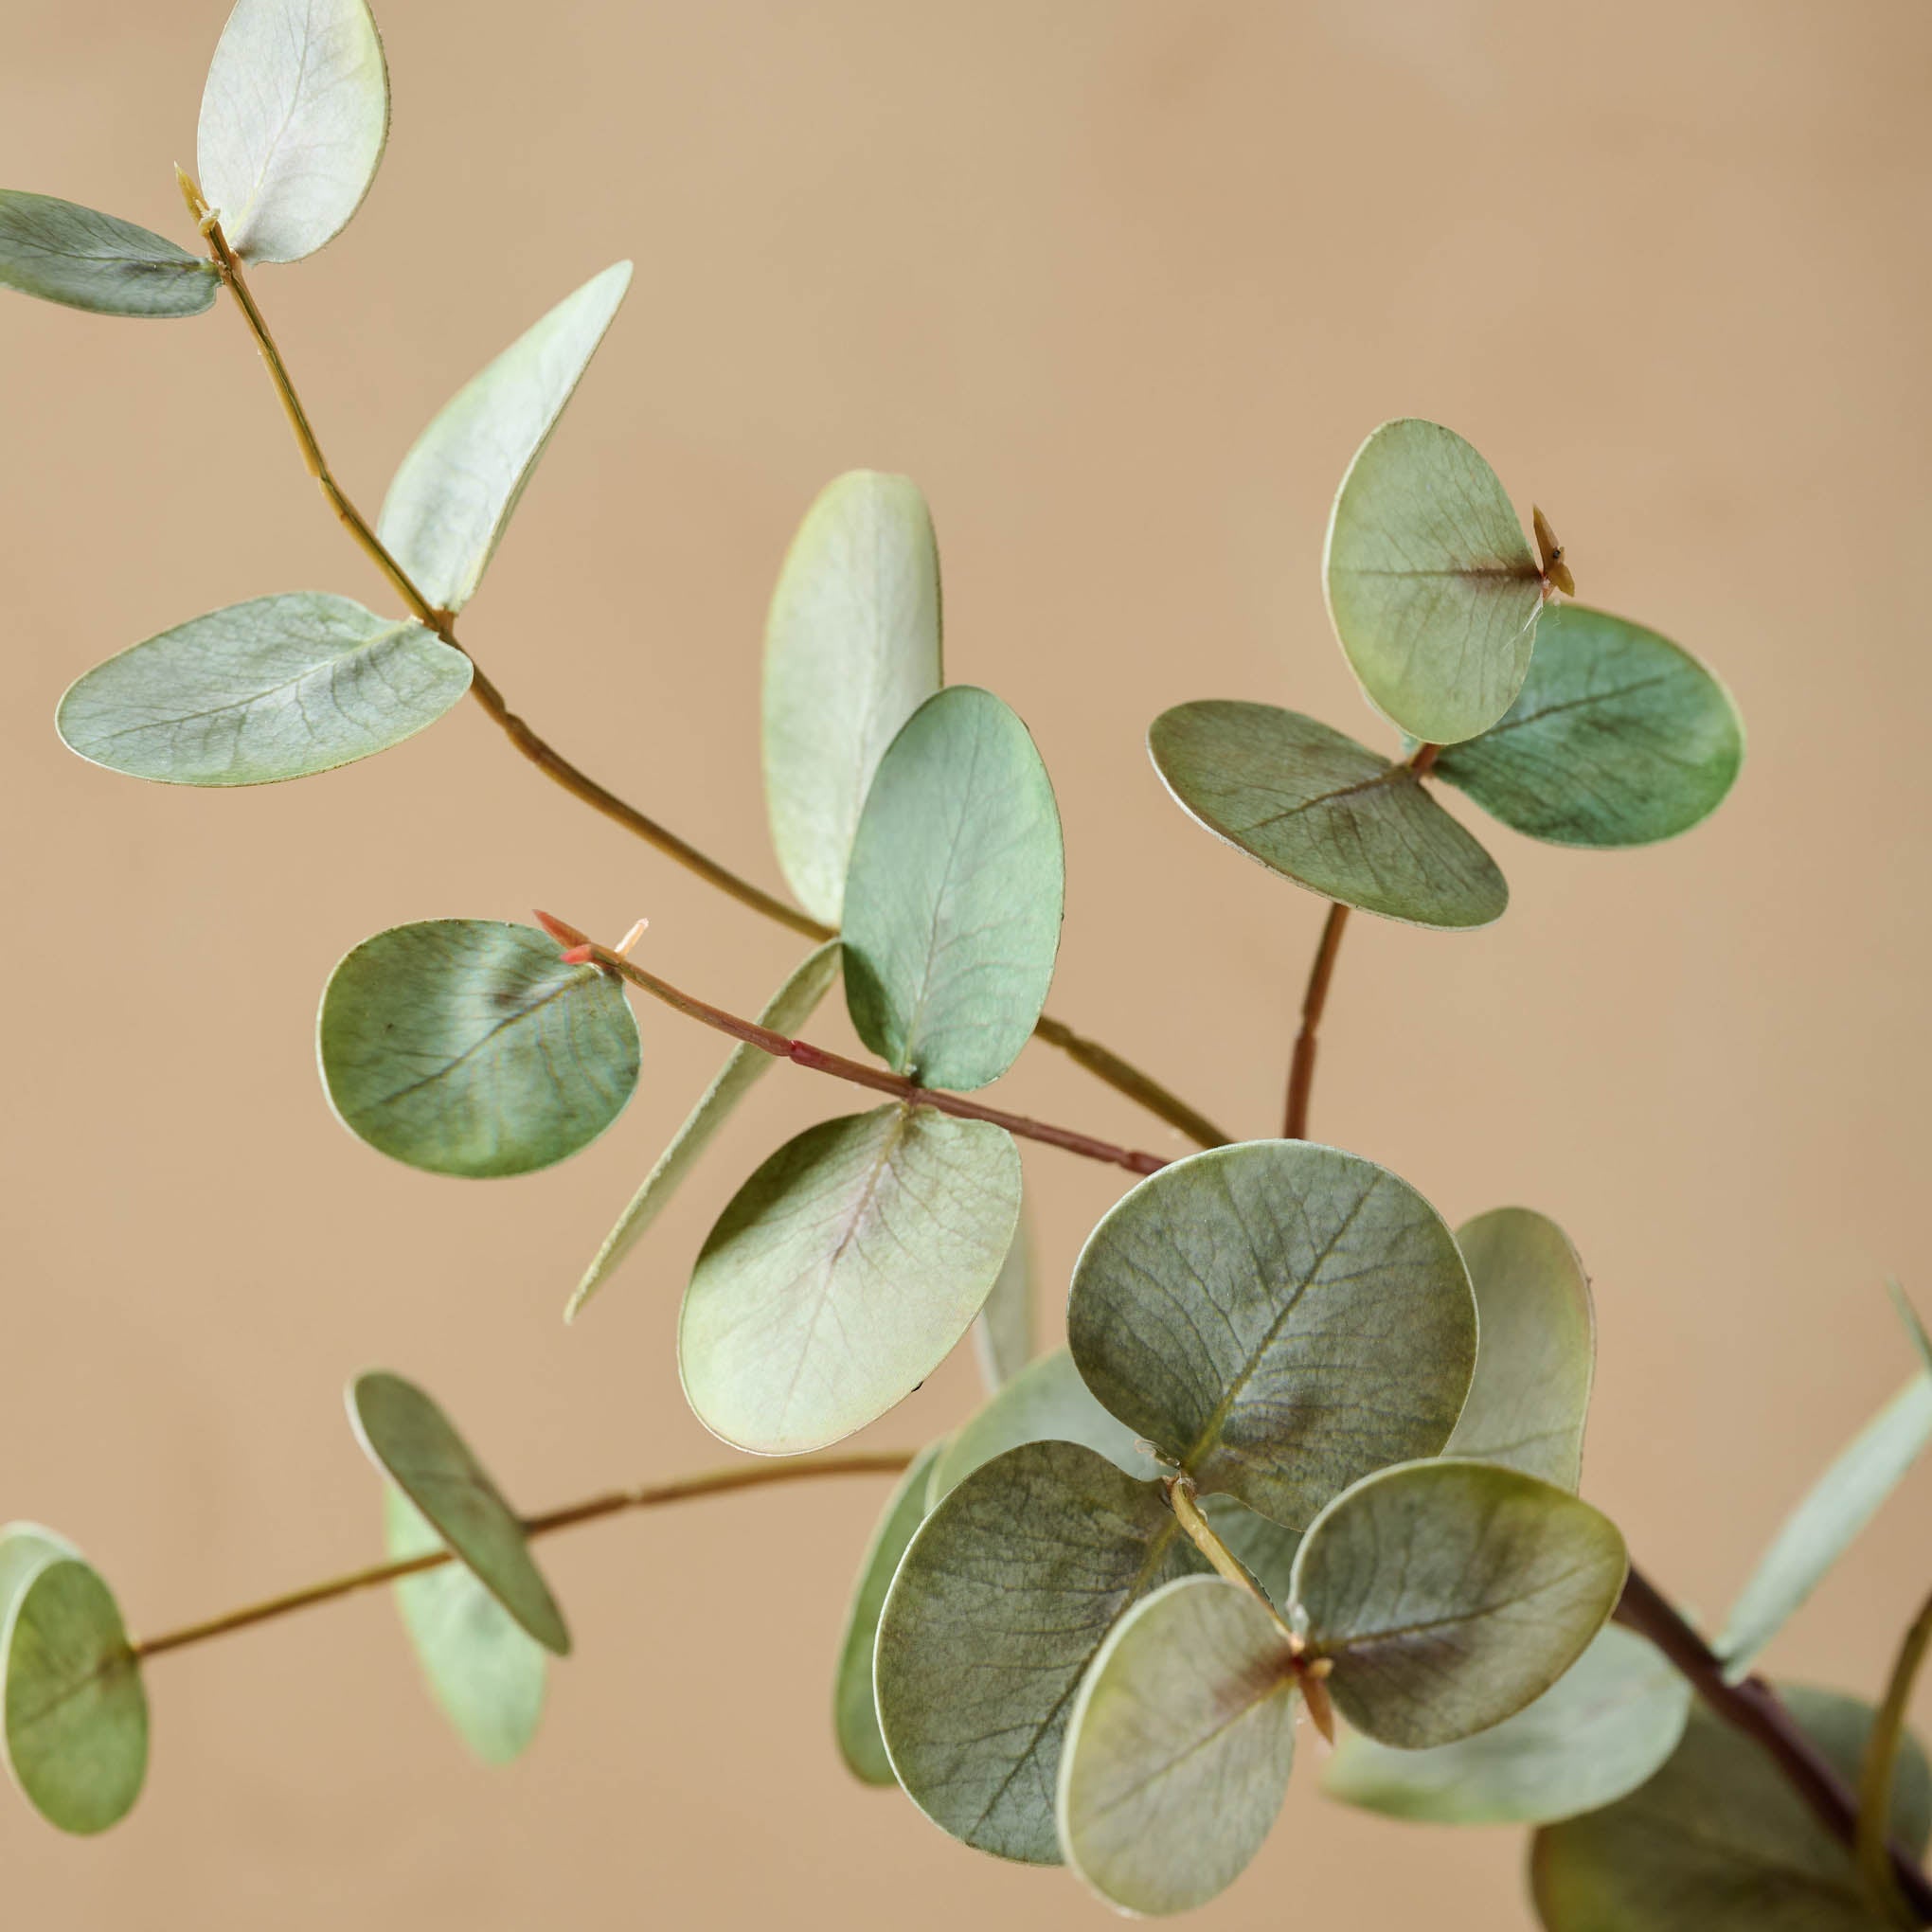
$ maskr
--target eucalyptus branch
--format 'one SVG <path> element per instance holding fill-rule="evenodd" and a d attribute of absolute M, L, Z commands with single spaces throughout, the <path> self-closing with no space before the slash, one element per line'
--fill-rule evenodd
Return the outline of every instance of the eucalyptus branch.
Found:
<path fill-rule="evenodd" d="M 1855 1849 L 1860 1868 L 1880 1898 L 1895 1912 L 1903 1905 L 1911 1909 L 1911 1903 L 1897 1896 L 1896 1854 L 1887 1845 L 1888 1823 L 1898 1762 L 1904 1740 L 1910 1698 L 1932 1640 L 1932 1598 L 1927 1599 L 1903 1639 L 1867 1747 L 1861 1770 Z M 1916 1914 L 1909 1923 L 1922 1923 Z"/>
<path fill-rule="evenodd" d="M 1331 903 L 1304 995 L 1299 1027 L 1293 1049 L 1283 1134 L 1289 1139 L 1306 1139 L 1315 1064 L 1318 1029 L 1350 910 L 1344 903 Z"/>

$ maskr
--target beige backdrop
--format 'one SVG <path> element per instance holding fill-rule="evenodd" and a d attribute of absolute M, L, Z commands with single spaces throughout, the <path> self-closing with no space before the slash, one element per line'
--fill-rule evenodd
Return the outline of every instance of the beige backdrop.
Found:
<path fill-rule="evenodd" d="M 1517 1201 L 1560 1217 L 1596 1275 L 1602 1344 L 1587 1486 L 1671 1588 L 1716 1615 L 1795 1491 L 1908 1370 L 1882 1278 L 1932 1286 L 1923 1199 L 1925 726 L 1927 12 L 1918 4 L 1093 0 L 943 5 L 388 0 L 396 132 L 372 202 L 324 257 L 258 281 L 340 471 L 372 510 L 391 465 L 442 398 L 554 299 L 622 254 L 639 265 L 630 299 L 464 630 L 510 699 L 590 769 L 767 883 L 755 706 L 762 605 L 791 527 L 823 480 L 854 464 L 905 469 L 930 492 L 945 555 L 951 671 L 1003 691 L 1032 724 L 1061 792 L 1072 886 L 1055 1007 L 1252 1134 L 1275 1128 L 1294 1007 L 1322 908 L 1195 831 L 1162 796 L 1141 744 L 1159 708 L 1203 695 L 1279 700 L 1375 736 L 1326 629 L 1317 567 L 1329 495 L 1361 436 L 1397 413 L 1451 422 L 1556 519 L 1586 598 L 1648 619 L 1711 658 L 1742 699 L 1752 756 L 1732 805 L 1682 843 L 1621 857 L 1565 853 L 1486 830 L 1516 894 L 1500 926 L 1458 939 L 1358 919 L 1342 960 L 1315 1113 L 1318 1133 L 1394 1166 L 1455 1218 Z M 383 1161 L 334 1125 L 313 1072 L 313 1007 L 337 955 L 395 921 L 548 904 L 609 933 L 648 911 L 650 957 L 680 981 L 748 1009 L 798 950 L 540 781 L 470 707 L 409 747 L 332 778 L 232 796 L 139 786 L 66 756 L 49 722 L 63 685 L 107 653 L 211 606 L 297 586 L 384 596 L 316 500 L 234 314 L 151 328 L 0 300 L 7 850 L 6 1401 L 0 1407 L 0 1510 L 60 1525 L 106 1568 L 137 1628 L 178 1622 L 375 1556 L 378 1492 L 341 1419 L 344 1376 L 381 1362 L 427 1380 L 528 1507 L 722 1458 L 681 1403 L 671 1344 L 683 1270 L 734 1180 L 839 1095 L 778 1071 L 605 1301 L 570 1333 L 557 1316 L 578 1269 L 718 1058 L 714 1040 L 648 1012 L 646 1084 L 617 1131 L 560 1172 L 495 1186 L 434 1180 Z M 535 1751 L 510 1772 L 472 1769 L 422 1695 L 389 1603 L 356 1600 L 155 1665 L 152 1782 L 132 1821 L 104 1843 L 63 1842 L 9 1799 L 0 1816 L 9 1918 L 62 1927 L 1097 1926 L 1072 1880 L 979 1860 L 837 1766 L 825 1707 L 844 1594 L 882 1487 L 783 1491 L 578 1532 L 545 1552 L 580 1636 Z M 0 84 L 0 177 L 182 233 L 174 188 L 224 0 L 10 0 Z M 1520 1837 L 1387 1827 L 1319 1802 L 1311 1750 L 1282 1830 L 1204 1925 L 1524 1926 Z M 1920 1477 L 1778 1646 L 1776 1666 L 1871 1692 L 1928 1578 Z M 1030 1149 L 1049 1312 L 1116 1173 Z M 1172 1137 L 1042 1048 L 1000 1090 L 1012 1104 L 1165 1149 Z M 944 1428 L 975 1397 L 963 1360 L 871 1433 L 905 1444 Z"/>

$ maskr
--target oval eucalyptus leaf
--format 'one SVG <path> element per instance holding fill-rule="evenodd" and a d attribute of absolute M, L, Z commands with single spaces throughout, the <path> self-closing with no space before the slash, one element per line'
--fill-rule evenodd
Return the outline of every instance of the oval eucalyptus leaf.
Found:
<path fill-rule="evenodd" d="M 534 1735 L 544 1708 L 547 1668 L 546 1652 L 522 1628 L 473 1571 L 459 1561 L 398 1581 L 395 1586 L 398 1607 L 435 1700 L 466 1745 L 486 1763 L 506 1764 L 525 1751 Z M 389 1559 L 402 1562 L 446 1547 L 433 1526 L 400 1489 L 385 1486 L 385 1543 Z"/>
<path fill-rule="evenodd" d="M 546 443 L 622 301 L 633 276 L 628 260 L 602 271 L 545 315 L 447 402 L 403 458 L 379 514 L 378 534 L 431 605 L 458 612 L 475 592 Z"/>
<path fill-rule="evenodd" d="M 58 1534 L 31 1522 L 18 1521 L 0 1526 L 0 1631 L 4 1631 L 7 1617 L 14 1601 L 23 1591 L 34 1573 L 47 1563 L 63 1557 L 77 1557 L 80 1552 Z"/>
<path fill-rule="evenodd" d="M 1293 1762 L 1297 1680 L 1291 1650 L 1277 1620 L 1248 1591 L 1218 1575 L 1177 1579 L 1133 1607 L 1114 1628 L 1081 1686 L 1069 1719 L 1058 1782 L 1058 1830 L 1065 1863 L 1105 1902 L 1130 1914 L 1161 1915 L 1192 1909 L 1217 1896 L 1239 1877 L 1259 1851 L 1282 1808 Z"/>
<path fill-rule="evenodd" d="M 1565 1491 L 1515 1471 L 1467 1460 L 1405 1463 L 1372 1475 L 1335 1499 L 1309 1529 L 1296 1563 L 1294 1614 L 1315 1652 L 1333 1661 L 1329 1683 L 1335 1705 L 1356 1728 L 1384 1743 L 1410 1750 L 1449 1744 L 1503 1722 L 1542 1695 L 1580 1656 L 1615 1609 L 1628 1566 L 1622 1538 L 1607 1518 Z"/>
<path fill-rule="evenodd" d="M 536 929 L 497 921 L 456 918 L 394 927 L 361 943 L 337 965 L 325 990 L 319 1018 L 319 1059 L 330 1100 L 345 1125 L 377 1150 L 427 1172 L 469 1177 L 499 1177 L 540 1170 L 580 1151 L 608 1128 L 631 1098 L 639 1076 L 640 1049 L 635 1021 L 618 982 L 595 966 L 564 964 L 555 941 Z"/>
<path fill-rule="evenodd" d="M 389 121 L 388 83 L 381 39 L 366 0 L 238 0 L 220 38 L 205 88 L 198 133 L 200 185 L 237 256 L 265 262 L 293 262 L 319 250 L 348 224 L 369 190 L 385 147 Z"/>
<path fill-rule="evenodd" d="M 1566 1236 L 1551 1220 L 1530 1210 L 1506 1208 L 1476 1217 L 1456 1232 L 1469 1269 L 1478 1310 L 1479 1342 L 1471 1393 L 1444 1453 L 1511 1467 L 1574 1492 L 1580 1480 L 1583 1444 L 1594 1370 L 1595 1325 L 1588 1278 Z"/>
<path fill-rule="evenodd" d="M 875 1688 L 882 1728 L 894 1772 L 915 1803 L 942 1830 L 981 1851 L 1037 1865 L 1060 1862 L 1055 1798 L 1064 1737 L 1075 1692 L 1102 1642 L 1136 1602 L 1170 1581 L 1208 1567 L 1181 1530 L 1158 1483 L 1136 1481 L 1085 1446 L 1050 1440 L 1019 1447 L 975 1471 L 929 1515 L 902 1561 L 882 1615 L 875 1656 Z"/>
<path fill-rule="evenodd" d="M 5 1625 L 5 1745 L 9 1768 L 22 1792 L 47 1821 L 71 1834 L 91 1834 L 106 1830 L 125 1816 L 140 1794 L 148 1763 L 149 1713 L 139 1668 L 114 1597 L 97 1571 L 78 1558 L 55 1553 L 34 1569 L 9 1608 Z"/>
<path fill-rule="evenodd" d="M 1349 1483 L 1389 1462 L 1437 1454 L 1448 1440 L 1468 1391 L 1476 1348 L 1476 1316 L 1466 1270 L 1448 1229 L 1422 1197 L 1383 1167 L 1334 1149 L 1296 1141 L 1251 1141 L 1179 1159 L 1136 1187 L 1096 1226 L 1075 1267 L 1068 1309 L 1069 1347 L 1089 1387 L 1114 1415 L 1208 1491 L 1223 1490 L 1289 1528 L 1300 1528 Z"/>
<path fill-rule="evenodd" d="M 939 560 L 930 514 L 918 488 L 908 478 L 857 470 L 835 478 L 814 503 L 790 547 L 773 596 L 765 632 L 762 750 L 767 806 L 774 847 L 788 883 L 809 913 L 832 926 L 840 922 L 853 836 L 879 761 L 905 721 L 941 686 L 941 609 Z"/>
<path fill-rule="evenodd" d="M 849 1608 L 834 1682 L 833 1713 L 835 1738 L 845 1764 L 860 1781 L 876 1786 L 891 1785 L 895 1780 L 880 1728 L 873 1688 L 873 1655 L 881 1612 L 901 1560 L 925 1515 L 929 1476 L 944 1443 L 935 1443 L 921 1453 L 901 1478 L 885 1507 L 860 1567 L 857 1584 Z"/>
<path fill-rule="evenodd" d="M 346 1392 L 349 1418 L 361 1446 L 488 1592 L 532 1638 L 557 1655 L 568 1655 L 571 1639 L 553 1597 L 530 1557 L 522 1522 L 444 1413 L 421 1388 L 388 1371 L 372 1370 L 356 1377 Z"/>
<path fill-rule="evenodd" d="M 565 1320 L 570 1322 L 635 1247 L 742 1099 L 774 1063 L 773 1055 L 742 1042 L 733 1050 L 636 1191 L 581 1279 L 565 1310 Z M 794 1033 L 811 1016 L 838 975 L 840 943 L 834 939 L 816 949 L 799 963 L 757 1016 L 760 1025 L 784 1033 Z"/>
<path fill-rule="evenodd" d="M 1620 1803 L 1539 1831 L 1531 1856 L 1531 1880 L 1536 1907 L 1547 1932 L 1882 1932 L 1893 1923 L 1867 1893 L 1849 1850 L 1823 1828 L 1762 1746 L 1700 1706 L 1692 1708 L 1682 1742 L 1660 1772 Z M 1788 1708 L 1826 1758 L 1855 1787 L 1872 1712 L 1860 1702 L 1833 1692 L 1790 1686 L 1781 1693 Z M 1932 1810 L 1932 1778 L 1919 1744 L 1907 1738 L 1890 1817 L 1894 1837 L 1922 1852 Z"/>
<path fill-rule="evenodd" d="M 1932 1377 L 1922 1373 L 1905 1386 L 1837 1457 L 1786 1519 L 1736 1601 L 1715 1649 L 1726 1661 L 1726 1674 L 1734 1683 L 1749 1673 L 1757 1657 L 1864 1530 L 1932 1439 Z"/>
<path fill-rule="evenodd" d="M 1149 730 L 1153 763 L 1177 803 L 1207 830 L 1296 884 L 1350 906 L 1434 930 L 1487 925 L 1507 909 L 1508 886 L 1488 853 L 1432 796 L 1410 767 L 1395 764 L 1317 721 L 1270 706 L 1236 701 L 1201 701 L 1162 713 Z"/>
<path fill-rule="evenodd" d="M 984 1300 L 1011 1244 L 1020 1203 L 1020 1163 L 1009 1134 L 987 1123 L 894 1105 L 820 1124 L 795 1137 L 753 1173 L 714 1225 L 692 1273 L 679 1324 L 679 1356 L 684 1387 L 698 1420 L 724 1440 L 754 1453 L 783 1456 L 825 1446 L 877 1420 L 914 1389 L 961 1338 Z"/>
<path fill-rule="evenodd" d="M 281 781 L 337 768 L 394 746 L 445 715 L 469 690 L 474 669 L 468 657 L 416 622 L 380 617 L 349 599 L 315 592 L 265 597 L 205 615 L 122 652 L 79 678 L 61 700 L 56 724 L 64 742 L 84 760 L 126 775 L 163 782 L 202 786 L 241 786 Z"/>
<path fill-rule="evenodd" d="M 1293 1569 L 1302 1534 L 1253 1511 L 1231 1495 L 1217 1494 L 1198 1497 L 1198 1506 L 1211 1528 L 1274 1604 L 1285 1610 L 1291 1601 Z"/>
<path fill-rule="evenodd" d="M 1579 1659 L 1548 1690 L 1511 1719 L 1459 1742 L 1422 1750 L 1391 1748 L 1357 1732 L 1344 1737 L 1323 1771 L 1322 1787 L 1331 1798 L 1396 1818 L 1458 1825 L 1540 1824 L 1609 1806 L 1643 1783 L 1672 1756 L 1683 1733 L 1694 1693 L 1688 1681 L 1645 1639 L 1613 1624 L 1602 1629 Z"/>
<path fill-rule="evenodd" d="M 1061 933 L 1064 879 L 1061 827 L 1050 782 L 1026 725 L 997 697 L 971 687 L 953 687 L 927 700 L 893 740 L 873 778 L 852 847 L 844 907 L 848 1005 L 860 1038 L 897 1070 L 933 1087 L 966 1091 L 988 1084 L 1007 1069 L 1032 1034 L 1050 983 Z"/>
<path fill-rule="evenodd" d="M 213 304 L 221 285 L 213 262 L 189 254 L 164 237 L 116 217 L 56 198 L 24 191 L 0 189 L 0 287 L 96 313 L 144 318 L 170 318 L 202 313 Z"/>
<path fill-rule="evenodd" d="M 1005 1261 L 973 1329 L 975 1355 L 988 1394 L 994 1394 L 1023 1370 L 1035 1352 L 1033 1268 L 1031 1228 L 1023 1197 L 1022 1213 Z"/>
<path fill-rule="evenodd" d="M 1723 684 L 1690 653 L 1655 632 L 1599 611 L 1565 603 L 1544 612 L 1527 680 L 1507 714 L 1487 731 L 1442 753 L 1435 770 L 1505 824 L 1532 837 L 1567 847 L 1629 848 L 1671 838 L 1699 823 L 1721 804 L 1739 774 L 1744 755 L 1744 724 Z"/>
<path fill-rule="evenodd" d="M 1332 510 L 1323 566 L 1331 619 L 1351 667 L 1376 709 L 1415 739 L 1447 745 L 1475 736 L 1500 720 L 1516 697 L 1529 669 L 1544 594 L 1541 568 L 1496 474 L 1470 444 L 1446 428 L 1416 418 L 1387 421 L 1370 435 L 1350 464 Z"/>

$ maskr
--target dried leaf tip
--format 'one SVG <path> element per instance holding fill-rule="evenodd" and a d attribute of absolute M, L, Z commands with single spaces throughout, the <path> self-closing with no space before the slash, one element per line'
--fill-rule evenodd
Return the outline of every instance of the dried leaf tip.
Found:
<path fill-rule="evenodd" d="M 541 909 L 533 909 L 533 916 L 541 927 L 564 947 L 576 947 L 588 943 L 588 935 Z"/>
<path fill-rule="evenodd" d="M 1541 509 L 1532 505 L 1532 522 L 1540 557 L 1542 574 L 1547 586 L 1567 596 L 1575 596 L 1574 579 L 1565 560 L 1565 550 Z"/>

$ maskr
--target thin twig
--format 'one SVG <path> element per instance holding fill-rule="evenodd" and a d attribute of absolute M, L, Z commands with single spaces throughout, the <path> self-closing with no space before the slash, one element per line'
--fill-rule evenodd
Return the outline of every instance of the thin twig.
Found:
<path fill-rule="evenodd" d="M 1299 1026 L 1293 1048 L 1285 1115 L 1284 1136 L 1291 1139 L 1306 1139 L 1317 1046 L 1317 1034 L 1350 908 L 1337 902 L 1330 906 L 1303 999 Z"/>
<path fill-rule="evenodd" d="M 1861 1769 L 1855 1847 L 1858 1866 L 1877 1896 L 1895 1917 L 1913 1908 L 1898 1895 L 1887 1842 L 1894 1787 L 1912 1691 L 1932 1640 L 1932 1598 L 1927 1599 L 1903 1638 L 1879 1711 L 1869 1734 Z M 1908 1923 L 1922 1923 L 1915 1913 Z"/>

